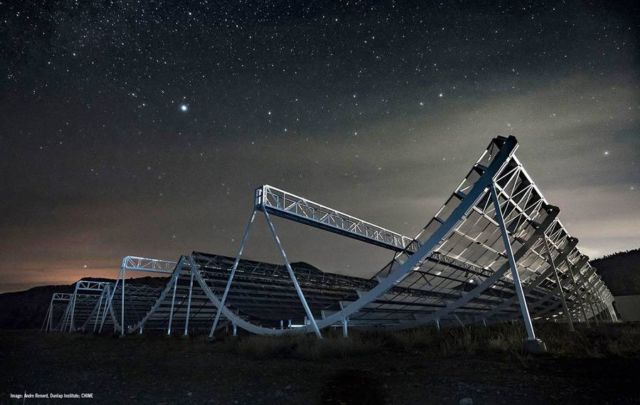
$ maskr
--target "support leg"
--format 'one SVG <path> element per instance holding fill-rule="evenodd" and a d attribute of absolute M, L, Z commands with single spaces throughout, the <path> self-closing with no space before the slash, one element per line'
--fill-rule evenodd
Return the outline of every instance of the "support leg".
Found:
<path fill-rule="evenodd" d="M 51 332 L 52 326 L 53 307 L 53 301 L 51 306 L 50 306 L 48 319 L 47 324 L 45 331 L 47 332 Z"/>
<path fill-rule="evenodd" d="M 194 278 L 194 274 L 191 270 L 190 273 L 190 280 L 188 296 L 187 309 L 185 323 L 184 332 L 184 336 L 188 336 L 188 328 L 189 324 L 190 312 L 192 296 L 193 282 Z"/>
<path fill-rule="evenodd" d="M 52 297 L 49 308 L 48 308 L 46 316 L 42 326 L 41 331 L 45 331 L 46 332 L 48 328 L 47 326 L 49 323 L 50 322 L 51 312 L 53 304 L 53 297 Z"/>
<path fill-rule="evenodd" d="M 490 184 L 490 192 L 496 214 L 496 218 L 500 228 L 503 241 L 511 269 L 514 284 L 527 334 L 527 350 L 534 351 L 546 351 L 544 344 L 536 338 L 520 279 L 517 269 L 517 265 L 513 254 L 509 237 L 496 190 L 494 183 Z"/>
<path fill-rule="evenodd" d="M 214 333 L 217 327 L 220 317 L 222 309 L 226 303 L 226 300 L 234 277 L 242 254 L 244 249 L 245 244 L 249 234 L 250 228 L 254 220 L 256 215 L 256 211 L 254 210 L 251 215 L 250 219 L 245 229 L 238 253 L 235 260 L 228 279 L 221 301 L 220 306 L 217 311 L 212 327 L 209 334 L 209 338 L 213 338 Z"/>
<path fill-rule="evenodd" d="M 53 306 L 51 309 L 51 316 L 49 318 L 49 331 L 50 333 L 53 329 Z"/>
<path fill-rule="evenodd" d="M 71 297 L 65 308 L 65 312 L 63 314 L 60 322 L 57 329 L 61 332 L 65 331 L 68 320 L 70 310 L 71 302 Z"/>
<path fill-rule="evenodd" d="M 295 289 L 304 309 L 308 319 L 310 320 L 312 327 L 317 337 L 322 338 L 322 336 L 315 320 L 302 291 L 298 283 L 294 273 L 274 227 L 266 210 L 263 211 L 272 235 L 279 249 Z"/>
<path fill-rule="evenodd" d="M 547 254 L 548 260 L 553 269 L 558 287 L 563 308 L 563 311 L 567 320 L 569 327 L 570 332 L 575 332 L 575 330 L 571 316 L 566 301 L 564 293 L 557 269 L 550 250 L 546 234 L 543 238 Z"/>
<path fill-rule="evenodd" d="M 113 290 L 109 295 L 108 302 L 107 302 L 103 313 L 100 327 L 98 333 L 102 332 L 103 328 L 106 318 L 107 315 L 111 309 L 113 300 L 114 298 L 118 283 L 118 279 L 114 285 Z M 108 289 L 110 288 L 109 286 Z"/>
<path fill-rule="evenodd" d="M 94 334 L 96 332 L 100 317 L 100 312 L 102 308 L 104 297 L 105 299 L 105 291 L 104 288 L 100 296 L 98 306 L 95 317 L 93 330 Z"/>
<path fill-rule="evenodd" d="M 122 285 L 121 292 L 121 336 L 125 335 L 126 326 L 125 328 L 125 282 L 126 270 L 123 266 L 121 270 L 122 274 L 121 285 Z"/>
<path fill-rule="evenodd" d="M 172 323 L 174 310 L 177 285 L 179 280 L 179 274 L 180 276 L 179 272 L 174 281 L 172 297 L 170 312 L 169 322 L 168 324 L 167 335 L 170 336 L 171 334 Z M 180 269 L 176 269 L 176 271 L 180 272 L 182 270 Z"/>
<path fill-rule="evenodd" d="M 78 291 L 78 285 L 76 282 L 76 288 L 74 292 L 74 294 L 72 298 L 72 304 L 70 317 L 69 328 L 69 332 L 71 332 L 75 331 L 75 324 L 74 326 L 75 318 L 75 309 L 76 299 Z"/>

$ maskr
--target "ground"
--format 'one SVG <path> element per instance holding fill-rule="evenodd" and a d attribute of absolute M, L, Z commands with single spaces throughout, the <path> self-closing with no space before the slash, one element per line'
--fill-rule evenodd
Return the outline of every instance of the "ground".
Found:
<path fill-rule="evenodd" d="M 0 403 L 23 403 L 9 398 L 9 393 L 93 393 L 94 400 L 40 401 L 46 403 L 179 403 L 262 404 L 281 403 L 314 404 L 388 403 L 393 404 L 457 404 L 471 401 L 475 404 L 640 403 L 639 384 L 640 356 L 566 356 L 551 354 L 536 356 L 495 352 L 460 353 L 454 350 L 444 355 L 439 351 L 405 349 L 384 345 L 368 350 L 308 358 L 270 353 L 259 355 L 230 340 L 212 343 L 203 338 L 189 338 L 154 336 L 130 336 L 123 338 L 105 336 L 45 334 L 34 331 L 0 331 Z"/>

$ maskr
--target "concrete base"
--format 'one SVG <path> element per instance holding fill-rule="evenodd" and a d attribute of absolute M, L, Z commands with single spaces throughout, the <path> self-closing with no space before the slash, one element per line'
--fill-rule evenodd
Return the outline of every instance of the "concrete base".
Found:
<path fill-rule="evenodd" d="M 539 354 L 546 353 L 547 349 L 545 344 L 542 340 L 538 339 L 531 340 L 529 339 L 525 339 L 524 344 L 524 348 L 525 352 L 533 354 Z"/>

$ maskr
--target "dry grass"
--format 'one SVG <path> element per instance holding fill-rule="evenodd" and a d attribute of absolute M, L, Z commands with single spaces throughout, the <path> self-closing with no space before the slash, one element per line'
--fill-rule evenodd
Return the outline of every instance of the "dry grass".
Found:
<path fill-rule="evenodd" d="M 224 350 L 228 350 L 257 359 L 280 358 L 314 359 L 329 358 L 341 358 L 378 353 L 384 351 L 414 353 L 437 357 L 476 354 L 493 354 L 514 356 L 521 359 L 527 355 L 523 350 L 523 341 L 525 334 L 521 324 L 503 323 L 487 327 L 479 326 L 443 329 L 440 333 L 434 328 L 421 328 L 403 331 L 387 332 L 364 332 L 352 331 L 350 338 L 345 338 L 332 331 L 324 331 L 324 339 L 318 339 L 313 336 L 290 335 L 278 337 L 256 336 L 245 336 L 234 339 L 227 339 L 223 344 Z M 587 358 L 620 357 L 640 357 L 640 324 L 611 324 L 588 328 L 580 324 L 576 333 L 570 333 L 565 325 L 552 323 L 536 324 L 536 335 L 545 342 L 551 356 Z"/>
<path fill-rule="evenodd" d="M 361 336 L 354 336 L 347 339 L 329 334 L 323 339 L 318 339 L 314 336 L 309 335 L 301 336 L 293 335 L 277 337 L 261 336 L 249 336 L 229 341 L 225 343 L 235 352 L 254 358 L 262 359 L 276 357 L 295 358 L 309 360 L 324 358 L 339 358 L 379 352 L 382 348 L 377 341 L 369 340 L 363 340 Z"/>

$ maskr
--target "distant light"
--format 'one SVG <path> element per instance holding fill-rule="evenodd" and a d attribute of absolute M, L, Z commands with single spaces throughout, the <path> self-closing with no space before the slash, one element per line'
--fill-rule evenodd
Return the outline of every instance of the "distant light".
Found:
<path fill-rule="evenodd" d="M 445 95 L 441 92 L 441 93 L 438 94 L 438 97 L 441 98 Z"/>
<path fill-rule="evenodd" d="M 607 150 L 606 149 L 603 153 L 604 156 L 609 156 L 610 152 Z"/>
<path fill-rule="evenodd" d="M 180 111 L 185 112 L 187 112 L 189 110 L 189 106 L 187 104 L 183 103 L 179 106 Z"/>

